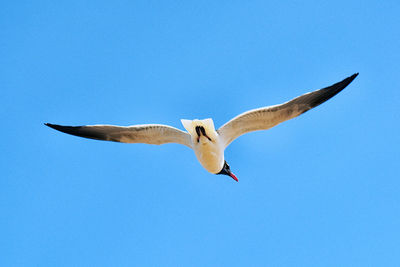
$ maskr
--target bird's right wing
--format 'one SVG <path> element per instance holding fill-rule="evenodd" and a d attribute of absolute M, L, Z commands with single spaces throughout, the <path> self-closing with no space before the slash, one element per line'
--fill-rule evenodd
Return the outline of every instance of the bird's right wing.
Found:
<path fill-rule="evenodd" d="M 248 111 L 241 114 L 231 120 L 218 129 L 217 131 L 224 143 L 224 147 L 226 147 L 236 138 L 246 133 L 259 130 L 265 130 L 271 128 L 284 121 L 294 118 L 319 105 L 332 97 L 338 93 L 354 80 L 358 73 L 356 73 L 342 81 L 325 88 L 308 93 L 293 99 L 285 103 L 278 105 L 260 108 Z"/>
<path fill-rule="evenodd" d="M 72 126 L 65 126 L 47 123 L 45 125 L 62 132 L 73 135 L 93 139 L 129 143 L 139 143 L 154 144 L 158 145 L 166 143 L 178 143 L 192 148 L 191 139 L 189 134 L 171 126 L 156 124 L 137 125 L 124 127 L 123 126 L 103 125 Z"/>

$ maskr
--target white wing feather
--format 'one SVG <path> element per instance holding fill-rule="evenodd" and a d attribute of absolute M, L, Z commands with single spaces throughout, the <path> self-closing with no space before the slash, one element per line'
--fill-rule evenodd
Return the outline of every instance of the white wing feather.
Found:
<path fill-rule="evenodd" d="M 227 147 L 233 140 L 246 133 L 259 130 L 265 130 L 271 128 L 284 121 L 294 118 L 315 107 L 329 99 L 338 93 L 354 80 L 358 73 L 357 73 L 329 87 L 305 94 L 285 103 L 278 105 L 260 108 L 248 111 L 241 114 L 231 120 L 218 129 L 217 131 L 223 142 L 224 147 Z"/>
<path fill-rule="evenodd" d="M 93 139 L 129 143 L 142 143 L 158 145 L 168 143 L 178 143 L 190 147 L 192 147 L 190 135 L 185 132 L 173 127 L 165 125 L 155 124 L 138 125 L 123 127 L 124 126 L 102 125 L 72 126 L 64 126 L 46 123 L 47 126 L 62 132 L 73 135 Z"/>

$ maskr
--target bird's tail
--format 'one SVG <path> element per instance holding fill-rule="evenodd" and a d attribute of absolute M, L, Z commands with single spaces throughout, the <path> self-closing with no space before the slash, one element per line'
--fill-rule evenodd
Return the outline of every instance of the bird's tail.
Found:
<path fill-rule="evenodd" d="M 210 118 L 206 118 L 208 119 L 199 120 L 197 119 L 193 120 L 181 119 L 181 121 L 185 129 L 192 135 L 196 134 L 195 130 L 196 126 L 201 126 L 205 128 L 206 132 L 214 132 L 215 130 L 213 120 Z"/>

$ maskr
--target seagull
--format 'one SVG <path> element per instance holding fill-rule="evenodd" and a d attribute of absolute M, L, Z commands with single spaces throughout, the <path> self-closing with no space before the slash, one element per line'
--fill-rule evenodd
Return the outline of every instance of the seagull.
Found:
<path fill-rule="evenodd" d="M 187 132 L 181 130 L 167 125 L 157 124 L 148 124 L 128 126 L 100 125 L 70 126 L 65 126 L 47 123 L 45 125 L 62 132 L 81 137 L 93 139 L 126 143 L 142 143 L 158 145 L 168 143 L 176 143 L 184 145 L 194 150 L 195 155 L 200 163 L 208 172 L 218 175 L 227 175 L 238 182 L 238 178 L 233 174 L 228 164 L 224 158 L 224 150 L 233 140 L 246 133 L 261 130 L 267 130 L 283 122 L 296 117 L 317 106 L 336 95 L 352 82 L 357 77 L 358 73 L 356 73 L 343 80 L 328 87 L 304 94 L 289 101 L 278 105 L 264 107 L 247 111 L 235 117 L 216 130 L 212 119 L 210 118 L 200 120 L 196 119 L 192 120 L 182 119 L 181 122 Z"/>

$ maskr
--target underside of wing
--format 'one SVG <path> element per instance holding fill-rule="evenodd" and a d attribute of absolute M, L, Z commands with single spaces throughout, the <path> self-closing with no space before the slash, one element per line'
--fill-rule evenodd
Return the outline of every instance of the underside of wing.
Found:
<path fill-rule="evenodd" d="M 223 141 L 226 148 L 233 140 L 242 135 L 249 132 L 268 129 L 280 123 L 298 116 L 326 101 L 341 91 L 354 80 L 358 73 L 357 73 L 340 82 L 319 90 L 305 94 L 280 105 L 265 107 L 248 111 L 234 118 L 217 130 Z"/>
<path fill-rule="evenodd" d="M 189 134 L 178 129 L 170 126 L 156 124 L 138 125 L 123 127 L 124 126 L 101 125 L 75 126 L 64 126 L 47 123 L 45 125 L 62 132 L 81 137 L 93 139 L 126 143 L 139 143 L 154 144 L 158 145 L 168 143 L 176 143 L 191 147 L 191 139 Z"/>

